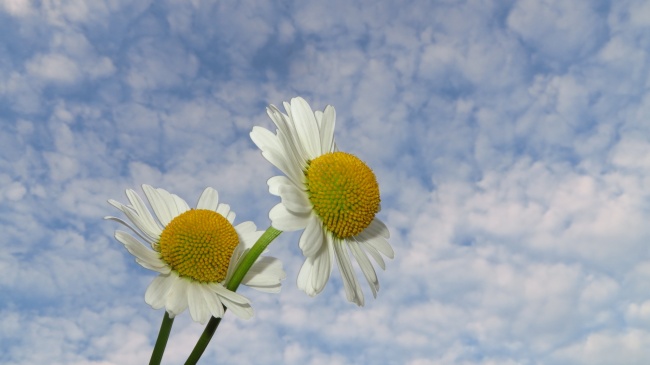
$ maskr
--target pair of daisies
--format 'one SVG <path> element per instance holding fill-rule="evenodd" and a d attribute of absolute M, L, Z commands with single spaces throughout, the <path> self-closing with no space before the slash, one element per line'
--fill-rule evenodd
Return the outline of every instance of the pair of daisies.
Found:
<path fill-rule="evenodd" d="M 380 286 L 370 257 L 384 270 L 385 265 L 382 255 L 392 259 L 395 253 L 388 242 L 389 232 L 385 224 L 374 216 L 380 209 L 379 190 L 374 173 L 354 155 L 338 151 L 334 138 L 335 110 L 331 105 L 315 113 L 303 98 L 295 98 L 289 103 L 284 103 L 287 115 L 272 105 L 266 111 L 277 127 L 277 135 L 262 127 L 254 127 L 250 135 L 266 159 L 285 174 L 268 180 L 270 193 L 282 199 L 269 213 L 273 228 L 282 231 L 304 230 L 298 243 L 306 259 L 299 272 L 297 286 L 311 296 L 320 293 L 327 283 L 335 260 L 341 273 L 348 300 L 362 306 L 365 300 L 351 262 L 356 260 L 375 297 Z M 133 190 L 127 190 L 128 206 L 112 200 L 108 201 L 127 216 L 130 223 L 115 217 L 106 217 L 129 227 L 136 236 L 117 230 L 115 236 L 143 267 L 160 273 L 146 289 L 145 301 L 155 309 L 164 308 L 172 318 L 188 308 L 193 320 L 204 324 L 212 317 L 223 317 L 225 307 L 241 318 L 250 318 L 253 313 L 250 300 L 225 287 L 240 261 L 262 234 L 251 221 L 233 225 L 235 215 L 228 205 L 220 203 L 217 191 L 209 187 L 202 193 L 195 208 L 190 208 L 183 199 L 164 190 L 144 185 L 143 190 L 154 214 L 150 212 L 145 203 Z M 240 283 L 262 291 L 279 293 L 281 282 L 286 275 L 278 258 L 260 256 Z"/>

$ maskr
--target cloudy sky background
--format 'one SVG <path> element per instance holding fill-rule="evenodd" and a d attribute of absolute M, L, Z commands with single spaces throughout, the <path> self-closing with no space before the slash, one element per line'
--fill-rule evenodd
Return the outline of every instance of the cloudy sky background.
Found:
<path fill-rule="evenodd" d="M 280 296 L 241 289 L 252 300 L 257 314 L 249 322 L 227 315 L 203 358 L 204 364 L 563 364 L 650 364 L 650 95 L 649 91 L 650 2 L 629 0 L 307 1 L 244 2 L 107 0 L 103 1 L 0 0 L 0 364 L 140 365 L 148 361 L 163 313 L 147 307 L 142 296 L 154 273 L 140 267 L 112 235 L 118 225 L 101 219 L 117 213 L 105 200 L 127 201 L 123 190 L 147 183 L 170 190 L 194 204 L 204 187 L 213 186 L 238 215 L 237 222 L 252 220 L 263 230 L 269 225 L 268 211 L 279 200 L 267 192 L 266 180 L 278 172 L 262 158 L 247 134 L 256 125 L 272 128 L 264 107 L 301 95 L 319 110 L 330 104 L 336 108 L 338 147 L 364 159 L 376 172 L 382 193 L 382 218 L 391 230 L 396 256 L 379 275 L 382 290 L 361 309 L 346 301 L 338 271 L 320 296 L 310 298 L 296 288 L 295 280 L 302 261 L 295 233 L 285 233 L 270 246 L 271 254 L 283 260 L 288 276 Z M 182 364 L 203 328 L 185 313 L 176 319 L 163 364 Z"/>

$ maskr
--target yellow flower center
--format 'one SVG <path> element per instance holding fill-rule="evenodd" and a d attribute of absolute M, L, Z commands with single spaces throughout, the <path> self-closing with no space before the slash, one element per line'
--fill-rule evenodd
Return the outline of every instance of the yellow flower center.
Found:
<path fill-rule="evenodd" d="M 238 235 L 231 223 L 220 214 L 212 210 L 198 209 L 191 209 L 174 218 L 164 229 L 160 237 L 159 248 L 162 259 L 172 267 L 180 276 L 190 278 L 200 282 L 221 282 L 225 279 L 232 254 L 239 241 Z"/>
<path fill-rule="evenodd" d="M 355 156 L 344 152 L 332 152 L 320 156 L 310 162 L 305 172 L 307 183 L 308 194 L 314 210 L 321 219 L 326 228 L 338 238 L 347 238 L 357 235 L 369 226 L 379 209 L 380 198 L 379 189 L 374 173 L 366 164 Z"/>

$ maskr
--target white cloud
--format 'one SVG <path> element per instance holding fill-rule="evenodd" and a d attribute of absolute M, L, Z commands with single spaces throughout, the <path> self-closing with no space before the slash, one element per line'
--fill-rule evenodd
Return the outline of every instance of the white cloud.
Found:
<path fill-rule="evenodd" d="M 650 352 L 648 349 L 650 339 L 646 331 L 637 330 L 621 331 L 601 331 L 588 335 L 584 340 L 577 344 L 568 347 L 559 351 L 556 358 L 566 364 L 593 364 L 597 365 L 616 364 L 623 361 L 627 364 L 634 365 L 639 365 L 647 363 L 650 358 Z"/>
<path fill-rule="evenodd" d="M 196 75 L 199 64 L 197 58 L 193 54 L 186 52 L 180 44 L 172 42 L 155 42 L 145 39 L 135 44 L 129 55 L 129 59 L 130 68 L 125 80 L 132 89 L 137 92 L 155 89 L 163 89 L 178 86 L 186 80 L 193 79 Z"/>
<path fill-rule="evenodd" d="M 614 165 L 621 168 L 632 170 L 637 172 L 648 171 L 650 170 L 650 141 L 643 137 L 644 136 L 625 136 L 616 144 L 611 153 L 611 160 Z"/>
<path fill-rule="evenodd" d="M 628 10 L 631 24 L 637 27 L 641 28 L 650 26 L 650 6 L 648 3 L 640 1 L 641 2 L 633 2 Z"/>
<path fill-rule="evenodd" d="M 79 166 L 77 162 L 74 158 L 70 156 L 66 156 L 58 153 L 48 153 L 44 153 L 44 157 L 48 164 L 50 171 L 50 176 L 52 180 L 57 181 L 61 181 L 68 180 L 73 177 L 76 176 L 79 170 Z"/>
<path fill-rule="evenodd" d="M 26 189 L 24 185 L 18 182 L 12 182 L 6 189 L 4 193 L 5 197 L 11 201 L 17 201 L 22 199 L 26 192 Z"/>
<path fill-rule="evenodd" d="M 43 2 L 43 9 L 49 21 L 54 24 L 63 25 L 68 21 L 73 22 L 77 22 L 85 20 L 88 16 L 89 10 L 86 2 L 77 0 L 73 1 L 63 2 L 55 0 L 47 0 Z"/>
<path fill-rule="evenodd" d="M 30 0 L 2 0 L 0 3 L 8 13 L 14 16 L 21 17 L 27 16 L 31 14 L 33 10 L 32 5 Z"/>
<path fill-rule="evenodd" d="M 605 18 L 599 14 L 595 3 L 588 1 L 577 1 L 569 2 L 550 0 L 543 1 L 521 0 L 516 2 L 507 19 L 507 25 L 518 34 L 524 42 L 532 47 L 534 56 L 539 55 L 548 59 L 552 66 L 560 62 L 573 61 L 589 54 L 604 40 L 606 28 Z M 545 62 L 542 58 L 540 61 Z"/>
<path fill-rule="evenodd" d="M 86 77 L 92 80 L 109 76 L 115 72 L 115 67 L 112 61 L 107 57 L 98 55 L 84 35 L 76 32 L 63 31 L 53 33 L 50 45 L 50 52 L 36 54 L 24 63 L 27 74 L 45 82 L 51 82 L 59 84 L 74 84 Z"/>
<path fill-rule="evenodd" d="M 271 127 L 263 109 L 302 93 L 318 110 L 331 103 L 337 110 L 338 147 L 357 154 L 377 172 L 383 196 L 381 217 L 390 225 L 396 256 L 379 275 L 382 288 L 363 309 L 346 303 L 340 278 L 336 272 L 322 294 L 311 299 L 297 289 L 294 281 L 303 259 L 297 246 L 298 233 L 284 233 L 270 248 L 284 261 L 289 277 L 280 296 L 252 295 L 257 316 L 247 322 L 226 316 L 203 360 L 232 363 L 545 364 L 584 364 L 647 363 L 649 323 L 647 246 L 649 141 L 646 50 L 643 43 L 645 2 L 530 2 L 412 2 L 398 7 L 362 1 L 325 5 L 306 2 L 292 7 L 176 1 L 163 3 L 103 1 L 89 3 L 46 1 L 40 4 L 4 0 L 0 6 L 21 24 L 14 37 L 29 46 L 0 57 L 0 145 L 4 146 L 0 158 L 0 222 L 4 239 L 0 262 L 0 288 L 10 297 L 0 308 L 0 363 L 140 364 L 149 357 L 162 312 L 150 310 L 141 297 L 152 276 L 139 268 L 112 235 L 115 226 L 100 218 L 115 213 L 105 199 L 124 200 L 124 190 L 147 182 L 171 190 L 192 202 L 206 185 L 216 187 L 241 220 L 252 219 L 263 229 L 277 198 L 269 195 L 265 181 L 276 173 L 246 136 L 254 124 Z M 185 315 L 176 319 L 166 362 L 182 362 L 202 330 Z"/>
<path fill-rule="evenodd" d="M 47 81 L 66 83 L 74 83 L 80 78 L 80 71 L 78 65 L 70 58 L 64 55 L 55 53 L 55 54 L 38 55 L 26 64 L 26 68 L 29 73 Z"/>

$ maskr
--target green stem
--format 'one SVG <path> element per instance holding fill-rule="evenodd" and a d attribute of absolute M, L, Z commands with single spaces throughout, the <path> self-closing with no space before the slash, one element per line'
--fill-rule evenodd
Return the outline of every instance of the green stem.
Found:
<path fill-rule="evenodd" d="M 198 361 L 207 347 L 210 341 L 221 321 L 221 318 L 211 317 L 202 334 L 190 355 L 186 361 L 184 365 L 195 365 Z M 226 309 L 224 307 L 224 315 Z"/>
<path fill-rule="evenodd" d="M 170 334 L 174 319 L 169 317 L 169 315 L 165 310 L 165 312 L 156 343 L 153 350 L 150 361 L 149 365 L 160 365 L 166 345 Z"/>
<path fill-rule="evenodd" d="M 279 236 L 282 232 L 270 226 L 252 247 L 236 269 L 226 286 L 227 289 L 231 291 L 236 291 L 244 277 L 258 258 L 273 240 Z"/>
<path fill-rule="evenodd" d="M 246 274 L 258 258 L 270 243 L 283 232 L 278 230 L 270 226 L 253 246 L 245 256 L 233 274 L 226 286 L 229 291 L 236 291 Z M 185 363 L 185 365 L 195 365 L 203 354 L 221 321 L 221 318 L 212 317 L 206 326 L 203 333 L 197 342 L 192 352 Z M 226 309 L 224 307 L 224 315 Z"/>

